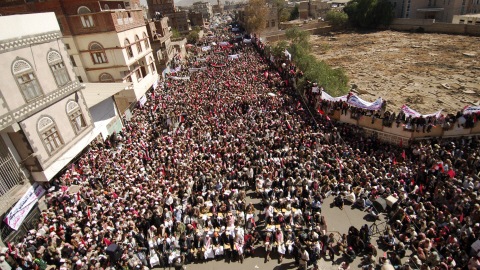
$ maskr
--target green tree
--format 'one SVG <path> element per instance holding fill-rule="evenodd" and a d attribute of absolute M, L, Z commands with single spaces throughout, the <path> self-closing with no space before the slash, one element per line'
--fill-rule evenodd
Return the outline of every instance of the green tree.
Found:
<path fill-rule="evenodd" d="M 326 17 L 326 21 L 330 22 L 331 25 L 335 27 L 343 27 L 347 24 L 348 20 L 348 16 L 345 12 L 336 10 L 331 10 L 327 12 Z"/>
<path fill-rule="evenodd" d="M 246 30 L 250 33 L 260 33 L 265 29 L 268 12 L 268 8 L 265 0 L 249 0 L 247 5 L 244 10 L 245 14 L 245 26 Z"/>
<path fill-rule="evenodd" d="M 290 14 L 290 20 L 295 20 L 299 18 L 299 6 L 297 3 L 292 10 Z"/>
<path fill-rule="evenodd" d="M 352 25 L 357 27 L 364 28 L 375 28 L 379 26 L 388 26 L 392 21 L 394 17 L 392 4 L 386 0 L 352 0 L 344 7 L 344 12 L 348 15 L 349 21 Z"/>
<path fill-rule="evenodd" d="M 198 42 L 199 38 L 199 33 L 196 31 L 191 31 L 187 36 L 187 43 L 192 44 L 196 44 Z"/>
<path fill-rule="evenodd" d="M 176 29 L 173 28 L 172 31 L 172 38 L 177 39 L 175 38 L 180 38 L 181 36 L 180 32 Z"/>

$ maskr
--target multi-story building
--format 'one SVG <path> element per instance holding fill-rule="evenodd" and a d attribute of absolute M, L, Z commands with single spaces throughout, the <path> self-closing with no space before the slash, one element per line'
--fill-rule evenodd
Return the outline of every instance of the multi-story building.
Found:
<path fill-rule="evenodd" d="M 189 18 L 191 27 L 192 26 L 197 26 L 202 27 L 205 25 L 206 21 L 202 13 L 194 11 L 190 11 L 192 12 L 189 12 Z"/>
<path fill-rule="evenodd" d="M 161 74 L 168 71 L 169 65 L 174 56 L 174 49 L 171 41 L 172 33 L 168 24 L 169 17 L 162 17 L 151 21 L 146 25 L 150 33 L 150 41 L 154 55 L 158 70 L 158 73 Z"/>
<path fill-rule="evenodd" d="M 169 23 L 171 23 L 171 27 L 175 29 L 181 33 L 184 34 L 188 33 L 191 29 L 189 24 L 188 15 L 188 11 L 176 11 L 175 13 L 167 14 L 167 15 L 169 19 Z"/>
<path fill-rule="evenodd" d="M 192 11 L 202 13 L 203 17 L 207 20 L 209 20 L 212 18 L 213 14 L 213 10 L 211 5 L 209 2 L 205 2 L 199 1 L 198 2 L 194 2 L 192 5 Z"/>
<path fill-rule="evenodd" d="M 148 36 L 145 22 L 139 0 L 121 1 L 67 0 L 55 0 L 49 1 L 36 0 L 21 4 L 12 1 L 0 8 L 0 14 L 9 14 L 32 13 L 50 11 L 55 12 L 62 32 L 65 45 L 79 82 L 130 82 L 132 86 L 114 96 L 122 113 L 134 102 L 139 100 L 158 78 L 153 55 Z"/>
<path fill-rule="evenodd" d="M 217 0 L 217 4 L 212 6 L 212 10 L 214 14 L 222 14 L 224 10 L 224 5 L 220 3 L 222 2 L 219 0 Z"/>
<path fill-rule="evenodd" d="M 157 15 L 166 16 L 164 15 L 175 13 L 175 8 L 174 1 L 172 0 L 147 0 L 147 4 L 149 9 L 150 18 L 154 19 L 156 15 L 159 16 Z"/>
<path fill-rule="evenodd" d="M 476 9 L 480 11 L 480 2 L 477 0 L 446 0 L 448 1 L 440 0 L 389 0 L 393 5 L 396 19 L 397 18 L 426 19 L 434 19 L 440 22 L 452 22 L 452 20 L 454 15 L 463 15 L 467 13 L 472 12 Z"/>
<path fill-rule="evenodd" d="M 4 64 L 0 66 L 0 194 L 1 201 L 0 212 L 2 214 L 24 195 L 26 190 L 31 188 L 31 180 L 38 182 L 48 181 L 55 175 L 74 157 L 88 145 L 94 126 L 82 92 L 82 85 L 78 80 L 66 49 L 58 23 L 54 13 L 42 13 L 38 14 L 0 16 L 0 24 L 13 27 L 4 27 L 0 33 L 0 60 Z M 2 226 L 2 236 L 8 235 Z"/>

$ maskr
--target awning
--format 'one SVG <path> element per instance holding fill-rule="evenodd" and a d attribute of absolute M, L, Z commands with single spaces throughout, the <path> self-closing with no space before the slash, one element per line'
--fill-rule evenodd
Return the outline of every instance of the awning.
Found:
<path fill-rule="evenodd" d="M 131 83 L 84 83 L 83 85 L 85 88 L 81 90 L 84 97 L 86 101 L 88 108 L 90 108 L 121 91 L 125 89 L 131 85 Z"/>
<path fill-rule="evenodd" d="M 419 12 L 437 12 L 444 11 L 444 8 L 420 8 L 416 10 Z"/>

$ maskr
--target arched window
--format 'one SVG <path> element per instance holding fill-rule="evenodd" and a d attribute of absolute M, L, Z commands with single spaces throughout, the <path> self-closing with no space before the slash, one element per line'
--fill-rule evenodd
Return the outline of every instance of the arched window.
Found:
<path fill-rule="evenodd" d="M 21 59 L 15 61 L 12 65 L 12 72 L 23 95 L 26 101 L 28 102 L 42 95 L 42 91 L 38 81 L 35 73 L 31 65 L 25 60 Z"/>
<path fill-rule="evenodd" d="M 59 134 L 55 123 L 51 117 L 46 116 L 38 120 L 37 126 L 37 130 L 43 142 L 45 147 L 49 154 L 53 154 L 57 150 L 64 144 Z"/>
<path fill-rule="evenodd" d="M 80 17 L 80 19 L 83 27 L 86 28 L 94 27 L 94 24 L 92 15 L 85 15 L 83 14 L 88 14 L 92 13 L 90 9 L 89 8 L 85 6 L 82 6 L 78 8 L 77 13 L 79 15 L 83 15 L 81 16 Z"/>
<path fill-rule="evenodd" d="M 67 103 L 66 108 L 66 112 L 69 118 L 73 128 L 76 134 L 77 134 L 83 130 L 86 126 L 84 118 L 80 107 L 77 102 L 76 102 L 72 100 L 68 102 Z"/>
<path fill-rule="evenodd" d="M 108 61 L 106 56 L 105 51 L 103 47 L 100 43 L 96 42 L 92 42 L 89 47 L 89 48 L 93 63 L 96 64 L 100 64 L 107 63 Z"/>
<path fill-rule="evenodd" d="M 50 67 L 56 82 L 59 87 L 63 86 L 69 82 L 70 78 L 68 72 L 66 68 L 63 60 L 60 54 L 56 51 L 51 50 L 47 55 L 47 61 Z"/>
<path fill-rule="evenodd" d="M 142 48 L 140 40 L 138 36 L 139 35 L 135 35 L 135 41 L 137 49 L 137 52 L 140 54 L 142 52 Z"/>
<path fill-rule="evenodd" d="M 109 5 L 107 4 L 104 5 L 104 10 L 110 10 Z"/>
<path fill-rule="evenodd" d="M 120 4 L 118 4 L 118 9 L 123 9 L 123 6 Z"/>
<path fill-rule="evenodd" d="M 89 8 L 85 6 L 82 6 L 77 9 L 77 14 L 79 15 L 92 13 L 90 9 Z"/>
<path fill-rule="evenodd" d="M 127 54 L 128 58 L 132 58 L 133 56 L 133 51 L 131 47 L 130 43 L 128 39 L 125 39 L 124 44 Z"/>
<path fill-rule="evenodd" d="M 155 64 L 154 60 L 152 56 L 149 57 L 150 65 L 151 73 L 154 74 L 156 70 L 155 65 Z"/>
<path fill-rule="evenodd" d="M 108 73 L 102 73 L 101 75 L 100 73 L 99 80 L 101 82 L 114 82 L 114 79 L 112 75 Z"/>
<path fill-rule="evenodd" d="M 144 31 L 143 36 L 145 47 L 147 49 L 149 49 L 150 48 L 149 43 L 148 37 L 146 33 Z"/>

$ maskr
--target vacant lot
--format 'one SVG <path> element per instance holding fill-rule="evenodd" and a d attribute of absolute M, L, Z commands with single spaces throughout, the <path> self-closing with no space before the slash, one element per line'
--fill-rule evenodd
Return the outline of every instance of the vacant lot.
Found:
<path fill-rule="evenodd" d="M 467 105 L 480 104 L 480 37 L 475 37 L 439 34 L 423 34 L 383 31 L 371 33 L 340 33 L 327 36 L 312 36 L 313 52 L 319 58 L 336 67 L 341 67 L 345 69 L 351 83 L 362 98 L 368 101 L 372 101 L 378 97 L 382 97 L 388 101 L 388 109 L 397 111 L 404 103 L 423 114 L 431 113 L 440 109 L 448 113 L 454 113 Z"/>

